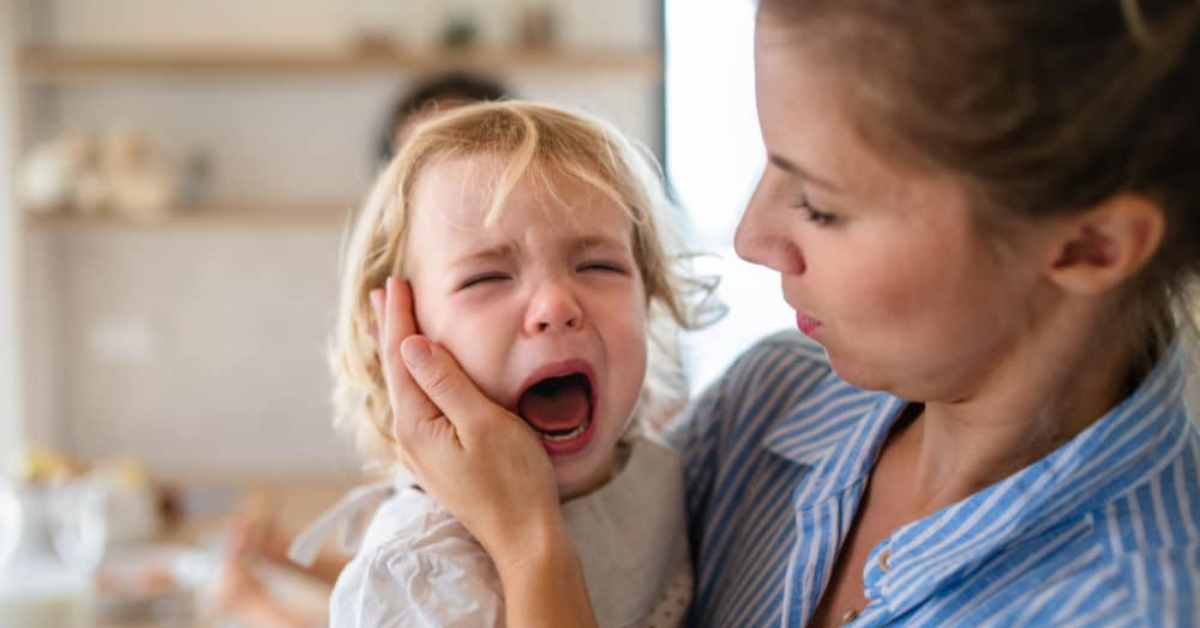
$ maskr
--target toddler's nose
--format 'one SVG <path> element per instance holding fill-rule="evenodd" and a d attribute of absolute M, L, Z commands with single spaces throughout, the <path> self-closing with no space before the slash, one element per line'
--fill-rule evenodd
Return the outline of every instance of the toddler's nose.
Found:
<path fill-rule="evenodd" d="M 530 304 L 526 324 L 527 333 L 543 333 L 555 331 L 581 330 L 584 321 L 582 309 L 570 290 L 556 282 L 548 282 L 537 290 Z"/>

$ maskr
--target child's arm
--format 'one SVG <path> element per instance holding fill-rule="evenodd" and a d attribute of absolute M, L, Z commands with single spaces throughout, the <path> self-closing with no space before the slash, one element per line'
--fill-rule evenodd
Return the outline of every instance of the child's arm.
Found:
<path fill-rule="evenodd" d="M 294 615 L 289 611 L 285 602 L 273 599 L 266 588 L 239 555 L 227 555 L 222 566 L 213 602 L 216 609 L 222 613 L 247 625 L 259 628 L 311 628 L 311 624 L 304 618 Z"/>
<path fill-rule="evenodd" d="M 226 540 L 230 552 L 251 557 L 261 557 L 280 567 L 295 570 L 315 578 L 332 587 L 343 569 L 350 560 L 349 556 L 324 548 L 310 566 L 301 566 L 291 561 L 288 556 L 288 547 L 294 539 L 278 528 L 270 516 L 266 516 L 253 507 L 234 514 L 227 525 Z"/>

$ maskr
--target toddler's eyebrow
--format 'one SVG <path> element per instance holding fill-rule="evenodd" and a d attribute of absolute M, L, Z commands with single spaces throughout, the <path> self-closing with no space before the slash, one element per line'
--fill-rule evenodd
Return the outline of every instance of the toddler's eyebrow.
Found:
<path fill-rule="evenodd" d="M 455 266 L 481 261 L 491 261 L 509 258 L 515 255 L 515 247 L 511 244 L 505 243 L 475 251 L 453 260 L 451 264 Z"/>
<path fill-rule="evenodd" d="M 627 248 L 626 244 L 610 237 L 604 236 L 593 235 L 580 237 L 573 242 L 570 248 L 574 252 L 584 251 L 594 249 L 617 249 L 623 251 Z"/>
<path fill-rule="evenodd" d="M 478 262 L 487 262 L 510 259 L 518 255 L 518 247 L 509 242 L 473 251 L 451 261 L 451 266 L 460 266 Z M 611 237 L 599 235 L 590 235 L 577 238 L 569 243 L 566 250 L 573 254 L 597 249 L 619 251 L 624 252 L 628 248 L 626 244 Z"/>

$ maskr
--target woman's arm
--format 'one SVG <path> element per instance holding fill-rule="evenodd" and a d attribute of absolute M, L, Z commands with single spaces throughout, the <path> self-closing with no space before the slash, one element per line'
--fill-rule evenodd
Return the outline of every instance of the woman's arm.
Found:
<path fill-rule="evenodd" d="M 535 434 L 524 422 L 483 396 L 445 349 L 416 334 L 410 288 L 396 277 L 388 279 L 386 291 L 371 294 L 379 322 L 380 359 L 388 387 L 400 458 L 424 488 L 432 494 L 474 535 L 494 561 L 505 591 L 508 625 L 522 627 L 595 626 L 578 555 L 566 529 L 559 502 L 552 464 Z"/>
<path fill-rule="evenodd" d="M 546 547 L 501 570 L 501 577 L 506 599 L 506 620 L 508 626 L 534 628 L 572 626 L 589 627 L 596 626 L 577 552 L 569 536 L 562 534 L 559 539 L 546 538 Z"/>

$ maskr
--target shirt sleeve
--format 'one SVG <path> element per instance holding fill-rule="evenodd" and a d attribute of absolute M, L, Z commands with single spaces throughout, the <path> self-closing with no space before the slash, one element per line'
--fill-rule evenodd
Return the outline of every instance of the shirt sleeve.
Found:
<path fill-rule="evenodd" d="M 755 396 L 754 376 L 759 365 L 782 349 L 791 350 L 797 343 L 783 334 L 777 334 L 761 341 L 746 351 L 698 398 L 664 430 L 663 437 L 666 443 L 680 452 L 683 467 L 689 538 L 692 548 L 700 547 L 710 498 L 723 462 L 722 453 L 736 422 L 745 418 L 737 416 L 745 409 L 744 399 Z"/>
<path fill-rule="evenodd" d="M 330 628 L 504 628 L 504 608 L 498 576 L 488 556 L 474 540 L 462 533 L 436 529 L 418 539 L 398 539 L 359 555 L 346 568 L 339 578 L 331 599 Z"/>
<path fill-rule="evenodd" d="M 726 412 L 729 392 L 727 388 L 729 375 L 713 384 L 667 427 L 662 436 L 666 443 L 680 453 L 683 470 L 684 494 L 688 525 L 688 536 L 692 547 L 697 547 L 705 512 L 718 466 L 722 425 L 726 422 Z"/>

